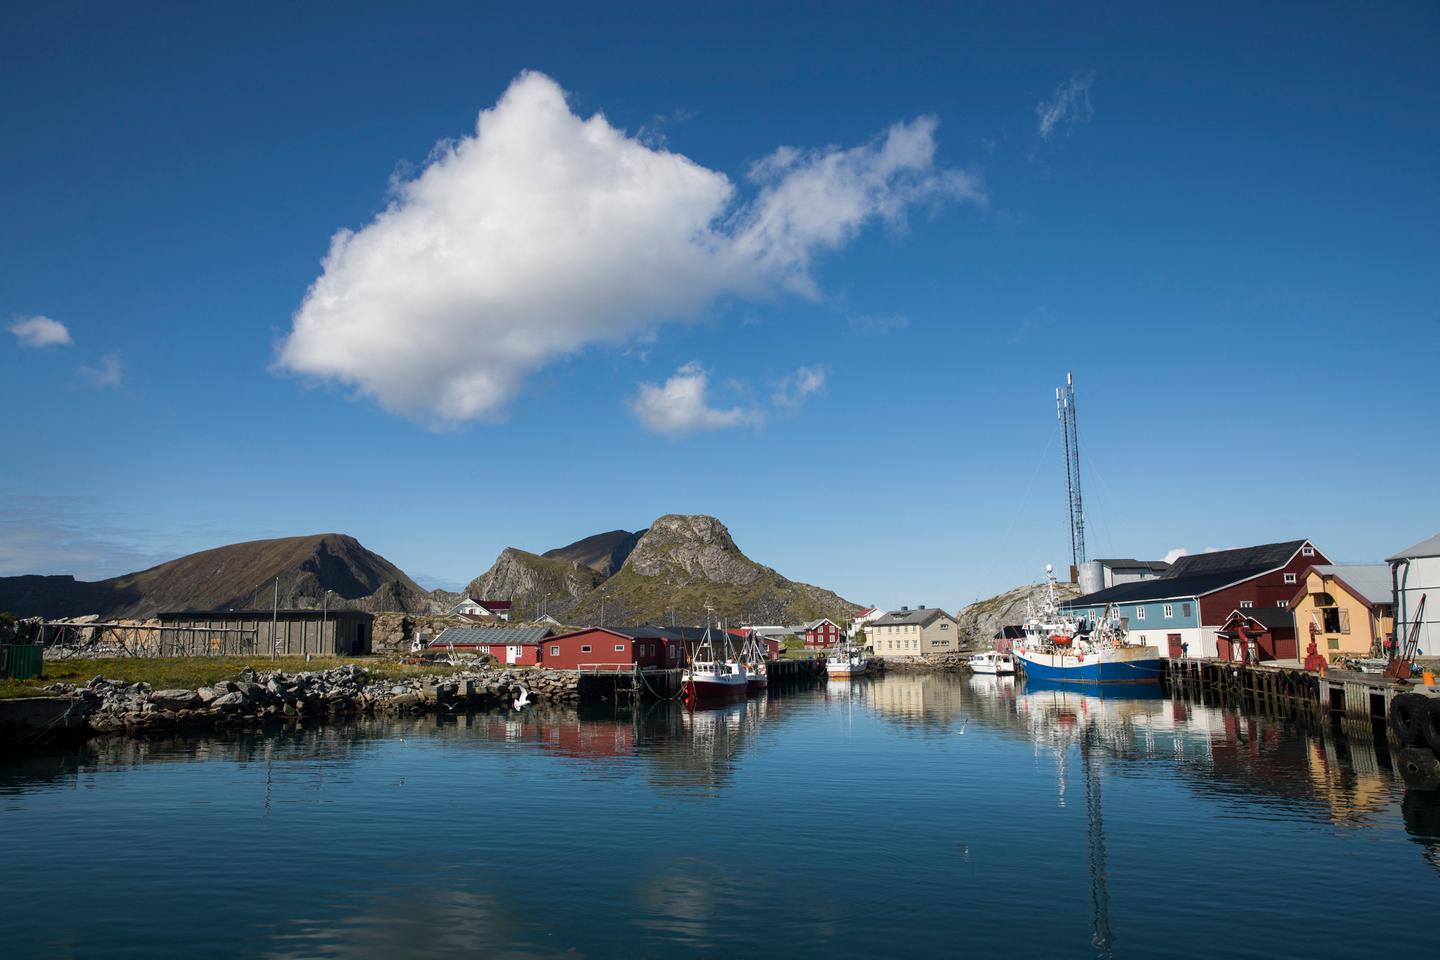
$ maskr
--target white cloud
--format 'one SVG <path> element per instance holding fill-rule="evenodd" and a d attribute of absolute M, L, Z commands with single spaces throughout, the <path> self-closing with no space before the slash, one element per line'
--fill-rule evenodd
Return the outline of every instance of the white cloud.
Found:
<path fill-rule="evenodd" d="M 122 370 L 119 354 L 114 353 L 103 355 L 97 367 L 85 366 L 80 367 L 78 372 L 91 386 L 100 389 L 116 386 L 121 382 Z"/>
<path fill-rule="evenodd" d="M 42 315 L 19 319 L 9 325 L 9 331 L 16 336 L 22 346 L 33 348 L 39 348 L 73 344 L 72 338 L 67 328 L 63 323 Z"/>
<path fill-rule="evenodd" d="M 1163 558 L 1164 562 L 1172 564 L 1177 561 L 1180 557 L 1187 555 L 1189 551 L 1183 548 L 1173 548 L 1167 552 Z"/>
<path fill-rule="evenodd" d="M 1075 126 L 1090 121 L 1094 115 L 1089 93 L 1095 79 L 1092 73 L 1076 74 L 1057 86 L 1054 96 L 1050 99 L 1041 101 L 1036 107 L 1038 134 L 1042 140 L 1048 140 L 1057 133 L 1067 132 Z"/>
<path fill-rule="evenodd" d="M 474 135 L 440 145 L 420 175 L 396 184 L 390 205 L 365 228 L 335 233 L 320 276 L 309 288 L 277 357 L 278 368 L 351 385 L 389 410 L 435 427 L 501 416 L 531 372 L 591 344 L 624 342 L 669 321 L 688 319 L 722 296 L 761 297 L 781 289 L 815 294 L 810 270 L 816 256 L 841 246 L 869 222 L 901 223 L 910 206 L 947 199 L 983 202 L 981 187 L 969 174 L 936 167 L 934 117 L 899 123 L 858 148 L 779 149 L 752 167 L 753 196 L 743 200 L 727 176 L 617 130 L 599 113 L 585 120 L 571 112 L 560 86 L 540 73 L 519 75 L 494 107 L 480 113 Z"/>
<path fill-rule="evenodd" d="M 765 418 L 760 410 L 738 406 L 725 409 L 712 408 L 708 398 L 708 374 L 697 361 L 684 365 L 662 385 L 643 383 L 631 403 L 632 411 L 645 427 L 655 433 L 677 436 L 702 430 L 713 430 L 745 425 L 760 425 Z"/>
<path fill-rule="evenodd" d="M 823 390 L 826 384 L 826 372 L 820 367 L 802 367 L 781 380 L 777 386 L 772 399 L 780 407 L 793 410 L 802 405 L 808 397 Z"/>

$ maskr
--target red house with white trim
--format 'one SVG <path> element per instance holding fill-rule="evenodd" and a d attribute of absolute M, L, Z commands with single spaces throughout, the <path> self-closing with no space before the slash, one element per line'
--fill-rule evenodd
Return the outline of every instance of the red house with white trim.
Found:
<path fill-rule="evenodd" d="M 453 627 L 444 630 L 429 642 L 429 650 L 436 652 L 488 654 L 504 665 L 535 666 L 540 663 L 540 648 L 545 639 L 552 635 L 552 630 L 542 627 L 512 627 L 469 628 Z"/>
<path fill-rule="evenodd" d="M 826 617 L 803 625 L 804 645 L 808 648 L 821 649 L 831 647 L 841 642 L 845 635 L 845 630 Z"/>
<path fill-rule="evenodd" d="M 593 627 L 547 638 L 541 645 L 541 662 L 544 668 L 607 672 L 638 667 L 644 669 L 678 666 L 679 648 L 669 636 L 659 630 Z"/>

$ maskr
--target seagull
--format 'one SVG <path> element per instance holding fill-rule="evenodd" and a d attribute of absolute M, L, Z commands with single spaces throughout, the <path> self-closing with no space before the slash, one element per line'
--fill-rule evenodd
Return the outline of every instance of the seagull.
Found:
<path fill-rule="evenodd" d="M 962 735 L 965 733 L 965 729 L 968 724 L 968 715 L 962 721 L 962 725 L 961 729 L 957 733 L 957 735 Z"/>
<path fill-rule="evenodd" d="M 515 710 L 519 711 L 525 706 L 530 704 L 529 691 L 520 684 L 520 695 L 515 700 L 513 705 Z"/>

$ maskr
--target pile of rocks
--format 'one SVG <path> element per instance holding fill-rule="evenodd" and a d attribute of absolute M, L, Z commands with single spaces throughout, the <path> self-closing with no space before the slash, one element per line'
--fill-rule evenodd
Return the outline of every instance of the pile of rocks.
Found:
<path fill-rule="evenodd" d="M 967 652 L 940 654 L 910 658 L 896 658 L 886 661 L 888 668 L 897 671 L 927 672 L 950 671 L 969 671 L 969 658 L 974 654 Z"/>
<path fill-rule="evenodd" d="M 514 703 L 517 699 L 553 703 L 579 700 L 579 677 L 554 671 L 461 671 L 445 677 L 413 677 L 395 681 L 378 679 L 354 664 L 323 671 L 291 674 L 244 669 L 237 680 L 225 680 L 204 688 L 153 690 L 149 684 L 95 678 L 82 688 L 68 684 L 51 685 L 48 692 L 77 699 L 93 731 L 131 733 L 199 726 L 219 726 L 290 721 L 331 716 L 371 715 L 382 712 L 425 712 L 430 710 Z"/>

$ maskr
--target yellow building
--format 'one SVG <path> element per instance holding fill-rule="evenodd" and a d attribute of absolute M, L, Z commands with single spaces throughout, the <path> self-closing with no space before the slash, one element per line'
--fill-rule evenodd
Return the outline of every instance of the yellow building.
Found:
<path fill-rule="evenodd" d="M 1301 589 L 1290 603 L 1294 618 L 1297 641 L 1302 659 L 1312 637 L 1321 653 L 1333 662 L 1342 657 L 1383 656 L 1382 642 L 1393 634 L 1394 628 L 1390 570 L 1386 564 L 1318 565 L 1310 568 L 1301 576 Z"/>
<path fill-rule="evenodd" d="M 866 644 L 876 655 L 887 658 L 910 658 L 955 652 L 959 650 L 958 623 L 942 610 L 922 606 L 914 610 L 907 607 L 886 614 L 866 627 Z"/>

